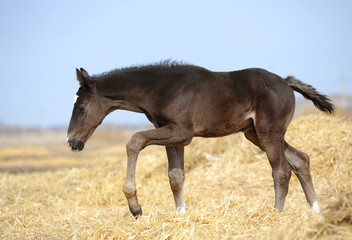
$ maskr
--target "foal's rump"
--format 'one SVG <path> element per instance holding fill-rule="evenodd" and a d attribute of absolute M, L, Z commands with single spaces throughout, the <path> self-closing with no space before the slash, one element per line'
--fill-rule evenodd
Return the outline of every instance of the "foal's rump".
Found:
<path fill-rule="evenodd" d="M 213 137 L 226 135 L 241 131 L 249 126 L 251 122 L 257 119 L 268 119 L 268 121 L 282 124 L 282 128 L 286 128 L 292 117 L 294 109 L 294 95 L 292 90 L 284 80 L 280 77 L 263 69 L 255 68 L 238 71 L 223 73 L 211 72 L 210 78 L 202 79 L 202 83 L 203 88 L 194 105 L 195 122 L 195 135 L 205 137 Z"/>
<path fill-rule="evenodd" d="M 284 105 L 287 100 L 289 105 L 294 104 L 294 96 L 292 91 L 298 92 L 313 103 L 317 108 L 324 112 L 332 113 L 334 111 L 334 107 L 330 100 L 327 96 L 320 93 L 313 87 L 291 76 L 284 79 L 277 75 L 266 70 L 258 68 L 249 68 L 251 69 L 246 69 L 229 73 L 231 79 L 234 79 L 235 83 L 235 93 L 237 96 L 237 101 L 242 102 L 248 101 L 249 98 L 252 101 L 264 104 L 270 104 L 270 99 L 277 103 L 275 104 Z"/>

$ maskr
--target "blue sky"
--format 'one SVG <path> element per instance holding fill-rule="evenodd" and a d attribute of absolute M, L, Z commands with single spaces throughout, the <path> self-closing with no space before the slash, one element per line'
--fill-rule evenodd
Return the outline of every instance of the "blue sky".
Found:
<path fill-rule="evenodd" d="M 342 92 L 342 79 L 346 79 L 345 92 L 352 95 L 352 1 L 206 1 L 179 0 L 174 1 L 35 1 L 2 0 L 0 4 L 0 82 L 0 122 L 11 125 L 48 127 L 53 126 L 67 126 L 71 114 L 74 95 L 78 88 L 75 73 L 75 67 L 84 67 L 91 75 L 116 68 L 139 64 L 151 63 L 166 59 L 180 60 L 205 67 L 215 71 L 229 71 L 252 67 L 261 67 L 283 76 L 293 75 L 303 81 L 312 85 L 325 94 L 337 94 Z M 139 114 L 130 114 L 124 111 L 116 111 L 109 116 L 105 122 L 121 124 L 147 123 L 144 116 Z"/>

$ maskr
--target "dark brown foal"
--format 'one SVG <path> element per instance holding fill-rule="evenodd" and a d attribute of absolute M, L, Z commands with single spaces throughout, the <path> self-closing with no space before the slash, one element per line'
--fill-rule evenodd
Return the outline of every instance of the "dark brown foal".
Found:
<path fill-rule="evenodd" d="M 122 109 L 142 113 L 154 124 L 155 129 L 135 133 L 126 146 L 128 159 L 126 177 L 123 188 L 131 213 L 137 217 L 143 213 L 137 198 L 135 175 L 138 155 L 141 150 L 150 145 L 162 145 L 166 147 L 168 162 L 168 176 L 176 207 L 179 212 L 185 212 L 185 207 L 183 185 L 185 177 L 184 172 L 184 147 L 190 143 L 193 137 L 219 137 L 242 131 L 248 139 L 266 153 L 271 166 L 275 193 L 275 207 L 279 212 L 283 210 L 292 171 L 296 174 L 301 184 L 309 204 L 314 211 L 319 212 L 319 208 L 310 172 L 309 159 L 308 155 L 295 149 L 285 142 L 284 138 L 287 128 L 293 117 L 295 102 L 293 90 L 298 92 L 311 101 L 321 110 L 327 112 L 333 112 L 333 106 L 327 97 L 319 93 L 312 87 L 292 77 L 284 79 L 263 69 L 248 69 L 231 72 L 213 72 L 203 68 L 191 65 L 182 65 L 167 61 L 157 65 L 143 66 L 116 70 L 102 75 L 91 76 L 83 69 L 77 71 L 77 78 L 80 83 L 68 131 L 67 145 L 73 151 L 82 151 L 85 143 L 107 114 L 115 110 Z"/>

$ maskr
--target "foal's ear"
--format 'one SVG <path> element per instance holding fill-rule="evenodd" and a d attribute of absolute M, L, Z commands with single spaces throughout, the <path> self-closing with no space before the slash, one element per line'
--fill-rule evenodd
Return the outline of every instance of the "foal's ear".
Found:
<path fill-rule="evenodd" d="M 81 68 L 80 69 L 80 70 L 83 76 L 87 79 L 89 79 L 90 78 L 88 73 L 85 69 Z"/>
<path fill-rule="evenodd" d="M 81 86 L 85 88 L 89 88 L 93 87 L 94 82 L 90 80 L 89 73 L 88 75 L 87 71 L 82 68 L 80 68 L 80 70 L 76 68 L 77 79 L 80 83 Z"/>

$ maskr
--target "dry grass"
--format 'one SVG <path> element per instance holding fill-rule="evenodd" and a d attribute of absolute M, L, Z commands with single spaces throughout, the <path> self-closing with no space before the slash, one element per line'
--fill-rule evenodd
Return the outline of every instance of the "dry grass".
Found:
<path fill-rule="evenodd" d="M 212 139 L 195 139 L 186 152 L 186 171 L 185 194 L 187 213 L 182 215 L 175 213 L 172 194 L 168 184 L 166 155 L 163 147 L 150 147 L 141 152 L 137 170 L 137 189 L 144 213 L 142 218 L 135 220 L 129 213 L 127 203 L 121 190 L 124 179 L 126 163 L 123 145 L 101 145 L 83 159 L 77 155 L 52 155 L 51 151 L 35 146 L 26 146 L 0 149 L 0 169 L 11 168 L 11 163 L 15 162 L 17 167 L 23 163 L 31 165 L 57 166 L 51 170 L 17 173 L 0 172 L 0 239 L 7 239 L 352 239 L 352 120 L 342 115 L 328 116 L 319 113 L 298 118 L 291 124 L 286 138 L 289 143 L 310 155 L 313 178 L 322 209 L 322 213 L 317 215 L 309 211 L 303 192 L 296 177 L 292 177 L 284 212 L 280 214 L 273 211 L 274 195 L 270 166 L 264 154 L 239 134 L 224 138 Z M 93 138 L 87 147 L 86 151 L 95 144 Z M 109 141 L 114 141 L 110 134 Z M 63 151 L 67 151 L 62 143 Z M 68 159 L 74 163 L 69 165 Z"/>

